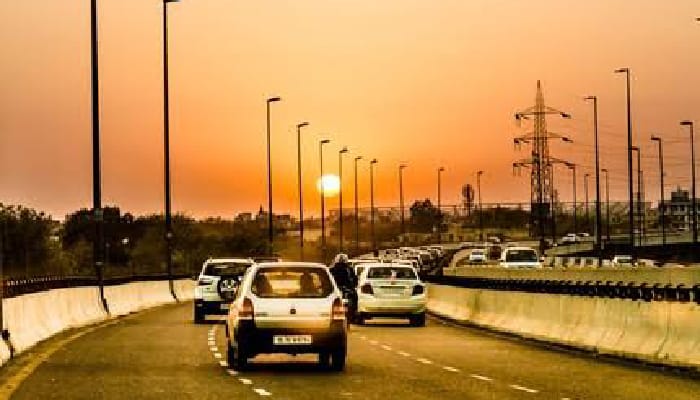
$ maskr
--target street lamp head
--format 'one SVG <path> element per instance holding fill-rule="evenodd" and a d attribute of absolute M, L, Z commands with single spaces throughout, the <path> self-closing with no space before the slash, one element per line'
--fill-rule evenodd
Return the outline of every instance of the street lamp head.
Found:
<path fill-rule="evenodd" d="M 661 142 L 662 139 L 660 137 L 653 135 L 651 137 L 652 142 L 653 141 L 657 141 Z"/>
<path fill-rule="evenodd" d="M 370 163 L 371 165 L 379 163 L 377 162 L 379 161 L 375 158 L 376 159 L 372 159 Z"/>
<path fill-rule="evenodd" d="M 444 172 L 445 170 L 445 168 L 444 167 L 440 167 L 438 170 L 438 172 Z"/>
<path fill-rule="evenodd" d="M 585 99 L 583 100 L 590 101 L 588 100 L 596 101 L 597 99 L 597 97 L 595 96 L 587 96 L 583 98 Z"/>
<path fill-rule="evenodd" d="M 562 118 L 569 119 L 571 119 L 571 114 L 570 114 L 563 112 L 560 114 Z"/>
<path fill-rule="evenodd" d="M 404 169 L 408 166 L 405 164 L 402 164 L 400 165 L 399 166 L 400 171 L 402 169 Z"/>
<path fill-rule="evenodd" d="M 270 97 L 272 98 L 268 98 L 267 101 L 268 103 L 281 101 L 281 97 Z"/>
<path fill-rule="evenodd" d="M 355 161 L 358 161 L 363 159 L 363 157 L 361 156 L 356 156 L 355 159 Z"/>
<path fill-rule="evenodd" d="M 163 0 L 164 4 L 171 3 L 179 2 L 181 0 Z"/>
<path fill-rule="evenodd" d="M 571 169 L 575 169 L 576 168 L 576 164 L 567 162 L 568 163 L 565 163 L 566 166 Z"/>
<path fill-rule="evenodd" d="M 607 174 L 608 173 L 608 169 L 604 168 L 602 168 L 601 171 L 602 172 Z"/>
<path fill-rule="evenodd" d="M 630 149 L 632 151 L 639 151 L 639 147 L 637 146 L 631 146 Z"/>
<path fill-rule="evenodd" d="M 309 125 L 309 122 L 303 122 L 298 124 L 297 123 L 297 128 L 300 128 L 305 127 Z"/>
<path fill-rule="evenodd" d="M 569 143 L 573 143 L 573 140 L 571 138 L 567 137 L 561 137 L 562 141 Z"/>
<path fill-rule="evenodd" d="M 688 120 L 684 120 L 680 122 L 680 125 L 683 126 L 693 126 L 693 121 Z"/>
<path fill-rule="evenodd" d="M 341 154 L 348 153 L 349 150 L 348 149 L 345 145 L 339 152 Z"/>
<path fill-rule="evenodd" d="M 483 175 L 484 171 L 483 170 L 479 170 L 478 172 L 477 170 L 477 176 L 479 176 Z"/>
<path fill-rule="evenodd" d="M 620 68 L 615 70 L 614 72 L 617 73 L 629 73 L 629 68 L 625 67 L 626 68 Z"/>
<path fill-rule="evenodd" d="M 330 143 L 330 139 L 322 139 L 324 140 L 320 140 L 320 144 L 322 145 L 325 144 Z"/>

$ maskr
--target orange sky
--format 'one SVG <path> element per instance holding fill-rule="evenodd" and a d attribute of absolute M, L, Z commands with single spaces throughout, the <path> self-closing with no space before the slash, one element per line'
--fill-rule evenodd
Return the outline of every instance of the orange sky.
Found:
<path fill-rule="evenodd" d="M 634 132 L 643 149 L 646 186 L 654 199 L 658 194 L 656 149 L 648 136 L 657 131 L 667 136 L 667 185 L 687 184 L 689 152 L 677 120 L 700 118 L 697 107 L 700 96 L 700 25 L 692 20 L 700 11 L 695 1 L 613 0 L 566 1 L 446 0 L 291 0 L 281 1 L 185 0 L 171 6 L 171 123 L 174 209 L 196 216 L 229 215 L 266 204 L 265 163 L 265 97 L 280 94 L 284 101 L 273 105 L 273 164 L 275 210 L 297 212 L 295 124 L 305 119 L 312 123 L 303 136 L 306 212 L 317 213 L 319 199 L 313 183 L 318 176 L 318 138 L 331 138 L 326 154 L 326 172 L 337 172 L 338 149 L 345 144 L 350 150 L 345 167 L 344 193 L 348 206 L 352 198 L 352 157 L 378 158 L 375 195 L 379 205 L 398 204 L 398 163 L 409 163 L 404 182 L 407 200 L 436 196 L 436 167 L 444 165 L 443 203 L 458 202 L 462 183 L 474 182 L 475 170 L 484 169 L 483 201 L 528 201 L 528 176 L 513 177 L 511 163 L 528 155 L 513 150 L 512 137 L 521 130 L 513 122 L 513 113 L 534 103 L 536 79 L 542 79 L 547 104 L 573 113 L 572 122 L 551 121 L 550 130 L 566 132 L 577 144 L 553 144 L 553 154 L 592 167 L 591 108 L 580 99 L 592 93 L 600 97 L 602 166 L 612 169 L 613 198 L 623 198 L 626 192 L 624 79 L 611 71 L 628 65 L 633 71 Z M 61 218 L 66 212 L 91 205 L 91 152 L 89 66 L 89 1 L 72 0 L 0 2 L 0 201 L 34 206 Z M 138 213 L 160 212 L 162 205 L 162 101 L 160 0 L 99 0 L 104 202 Z M 570 199 L 570 176 L 561 169 L 556 176 L 563 199 Z M 368 203 L 368 164 L 361 168 L 361 203 Z"/>

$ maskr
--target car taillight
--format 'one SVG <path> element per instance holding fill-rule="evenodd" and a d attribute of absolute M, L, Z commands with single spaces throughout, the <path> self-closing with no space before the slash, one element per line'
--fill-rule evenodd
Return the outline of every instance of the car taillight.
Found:
<path fill-rule="evenodd" d="M 417 285 L 415 286 L 414 287 L 412 293 L 413 296 L 423 294 L 425 290 L 423 285 Z"/>
<path fill-rule="evenodd" d="M 346 311 L 345 307 L 342 302 L 339 298 L 336 298 L 333 303 L 331 313 L 333 321 L 334 320 L 341 320 L 345 319 L 346 313 Z"/>
<path fill-rule="evenodd" d="M 248 298 L 244 298 L 244 299 L 240 307 L 237 311 L 238 319 L 241 320 L 241 319 L 252 320 L 254 313 L 254 309 L 252 301 Z"/>
<path fill-rule="evenodd" d="M 205 286 L 209 285 L 213 283 L 213 279 L 209 278 L 200 278 L 198 282 L 198 285 L 201 286 Z"/>
<path fill-rule="evenodd" d="M 362 286 L 360 290 L 362 294 L 368 294 L 373 295 L 373 290 L 372 286 L 368 283 Z"/>

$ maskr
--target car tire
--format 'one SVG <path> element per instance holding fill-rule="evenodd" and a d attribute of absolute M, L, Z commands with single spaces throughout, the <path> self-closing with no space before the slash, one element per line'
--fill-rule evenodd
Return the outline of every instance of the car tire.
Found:
<path fill-rule="evenodd" d="M 410 325 L 416 327 L 424 327 L 426 323 L 426 317 L 425 313 L 420 313 L 422 314 L 413 315 L 409 317 Z"/>
<path fill-rule="evenodd" d="M 354 323 L 357 325 L 364 325 L 365 323 L 366 318 L 363 314 L 359 313 L 358 312 L 354 319 Z"/>
<path fill-rule="evenodd" d="M 346 357 L 347 353 L 346 348 L 342 348 L 336 349 L 331 353 L 330 368 L 333 371 L 339 372 L 344 370 L 346 361 Z"/>
<path fill-rule="evenodd" d="M 331 355 L 329 352 L 325 351 L 320 353 L 319 352 L 318 358 L 319 366 L 324 369 L 328 369 L 330 368 L 331 360 Z"/>
<path fill-rule="evenodd" d="M 199 324 L 204 323 L 206 314 L 205 316 L 204 312 L 203 312 L 196 309 L 194 311 L 194 322 L 195 324 Z"/>

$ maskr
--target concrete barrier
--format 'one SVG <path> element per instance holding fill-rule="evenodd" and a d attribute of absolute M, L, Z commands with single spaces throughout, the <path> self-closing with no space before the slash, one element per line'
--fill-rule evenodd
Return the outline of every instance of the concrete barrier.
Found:
<path fill-rule="evenodd" d="M 610 298 L 470 289 L 442 285 L 428 284 L 428 311 L 440 316 L 530 338 L 643 361 L 700 369 L 700 305 L 693 303 L 661 302 L 649 302 Z"/>
<path fill-rule="evenodd" d="M 136 282 L 120 285 L 104 287 L 104 292 L 111 314 L 106 313 L 102 306 L 97 287 L 82 287 L 50 290 L 3 299 L 4 326 L 10 333 L 10 340 L 16 353 L 22 353 L 39 342 L 67 329 L 84 326 L 152 307 L 174 302 L 167 281 L 152 281 L 148 282 Z M 182 300 L 191 299 L 194 285 L 192 280 L 179 280 L 174 282 L 175 288 L 180 294 Z M 6 344 L 0 340 L 0 366 L 10 358 L 10 352 Z"/>

